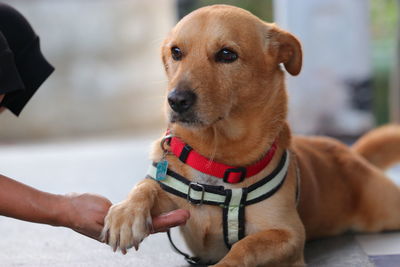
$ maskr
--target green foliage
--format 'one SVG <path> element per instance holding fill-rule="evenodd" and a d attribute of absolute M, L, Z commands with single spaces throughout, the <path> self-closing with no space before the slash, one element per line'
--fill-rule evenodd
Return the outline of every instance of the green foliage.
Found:
<path fill-rule="evenodd" d="M 273 17 L 273 0 L 200 0 L 195 2 L 197 2 L 196 8 L 208 5 L 219 4 L 226 4 L 235 6 L 240 7 L 249 11 L 263 20 L 271 22 Z"/>
<path fill-rule="evenodd" d="M 370 0 L 371 14 L 371 27 L 372 49 L 372 58 L 374 77 L 374 111 L 377 124 L 383 124 L 389 122 L 389 106 L 388 102 L 389 82 L 392 66 L 393 68 L 395 58 L 396 38 L 396 32 L 399 26 L 398 0 Z"/>

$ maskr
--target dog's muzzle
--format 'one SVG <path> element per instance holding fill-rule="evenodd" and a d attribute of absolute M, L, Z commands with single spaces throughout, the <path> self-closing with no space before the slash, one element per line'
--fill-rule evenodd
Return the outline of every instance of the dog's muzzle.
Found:
<path fill-rule="evenodd" d="M 196 101 L 197 97 L 195 93 L 193 91 L 189 90 L 180 90 L 174 89 L 168 96 L 168 102 L 172 110 L 180 114 L 189 111 Z"/>

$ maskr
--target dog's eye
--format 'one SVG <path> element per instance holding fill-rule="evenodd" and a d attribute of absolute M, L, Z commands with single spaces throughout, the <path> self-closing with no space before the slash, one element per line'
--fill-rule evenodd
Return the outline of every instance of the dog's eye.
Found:
<path fill-rule="evenodd" d="M 226 63 L 230 63 L 234 61 L 238 58 L 238 55 L 234 52 L 226 48 L 222 48 L 215 56 L 215 60 L 218 62 Z"/>
<path fill-rule="evenodd" d="M 171 54 L 173 59 L 177 61 L 181 60 L 182 58 L 182 53 L 179 47 L 172 47 L 171 50 Z"/>

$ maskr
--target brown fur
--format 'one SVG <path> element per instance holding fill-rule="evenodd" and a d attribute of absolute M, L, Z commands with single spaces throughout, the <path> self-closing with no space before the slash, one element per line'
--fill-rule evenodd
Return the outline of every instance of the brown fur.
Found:
<path fill-rule="evenodd" d="M 368 133 L 358 140 L 352 147 L 354 150 L 360 154 L 374 165 L 382 169 L 386 169 L 390 167 L 394 164 L 400 161 L 400 126 L 396 125 L 387 125 L 374 130 Z"/>
<path fill-rule="evenodd" d="M 169 34 L 162 46 L 162 56 L 169 82 L 167 92 L 179 87 L 192 88 L 197 95 L 197 101 L 194 107 L 198 123 L 169 123 L 170 131 L 193 147 L 197 152 L 216 161 L 231 165 L 244 166 L 255 162 L 262 157 L 274 141 L 278 139 L 278 151 L 269 166 L 259 174 L 238 184 L 224 185 L 232 188 L 249 186 L 269 174 L 276 166 L 285 149 L 290 149 L 291 155 L 288 176 L 280 190 L 269 199 L 246 207 L 246 237 L 238 242 L 228 251 L 223 241 L 221 211 L 219 207 L 190 205 L 187 201 L 163 191 L 155 181 L 147 179 L 133 188 L 127 200 L 112 207 L 107 217 L 104 232 L 109 234 L 109 245 L 124 250 L 132 246 L 136 247 L 150 231 L 151 217 L 180 207 L 191 211 L 191 218 L 181 230 L 189 247 L 195 255 L 205 260 L 220 261 L 214 266 L 296 266 L 304 264 L 303 253 L 305 240 L 339 234 L 346 230 L 373 231 L 400 229 L 400 191 L 378 168 L 399 159 L 399 153 L 393 147 L 399 147 L 400 133 L 396 127 L 390 135 L 392 142 L 384 153 L 383 162 L 378 162 L 373 156 L 383 144 L 381 136 L 385 131 L 378 130 L 374 138 L 367 137 L 351 148 L 332 139 L 320 137 L 291 137 L 290 129 L 286 121 L 287 109 L 287 99 L 281 62 L 290 74 L 297 75 L 301 70 L 302 55 L 300 43 L 294 36 L 272 24 L 265 23 L 246 11 L 230 6 L 219 5 L 202 8 L 183 18 Z M 183 164 L 174 156 L 168 154 L 169 168 L 194 181 L 199 179 L 194 170 Z M 239 53 L 239 60 L 228 64 L 215 62 L 214 55 L 225 46 Z M 301 198 L 298 208 L 295 202 L 297 165 L 299 167 L 301 179 Z M 176 46 L 184 53 L 181 61 L 172 60 L 170 49 Z M 161 160 L 162 152 L 157 139 L 151 156 L 154 161 Z M 166 112 L 170 115 L 172 110 L 166 105 Z"/>

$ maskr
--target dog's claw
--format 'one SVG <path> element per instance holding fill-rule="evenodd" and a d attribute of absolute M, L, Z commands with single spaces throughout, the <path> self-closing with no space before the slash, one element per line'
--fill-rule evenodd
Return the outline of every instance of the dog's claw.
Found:
<path fill-rule="evenodd" d="M 114 252 L 116 252 L 116 251 L 120 245 L 120 236 L 118 235 L 117 241 L 116 241 L 114 249 Z"/>
<path fill-rule="evenodd" d="M 135 250 L 138 251 L 139 247 L 139 242 L 134 242 L 133 247 L 134 245 Z"/>
<path fill-rule="evenodd" d="M 109 242 L 109 229 L 107 229 L 105 236 L 105 243 L 108 244 Z"/>
<path fill-rule="evenodd" d="M 151 233 L 152 223 L 150 212 L 146 209 L 132 207 L 128 202 L 122 202 L 122 203 L 114 205 L 110 210 L 105 220 L 105 225 L 103 238 L 107 244 L 111 246 L 114 252 L 121 250 L 122 254 L 126 254 L 129 248 L 134 247 L 136 251 L 139 249 L 139 245 L 143 240 L 146 237 Z"/>

